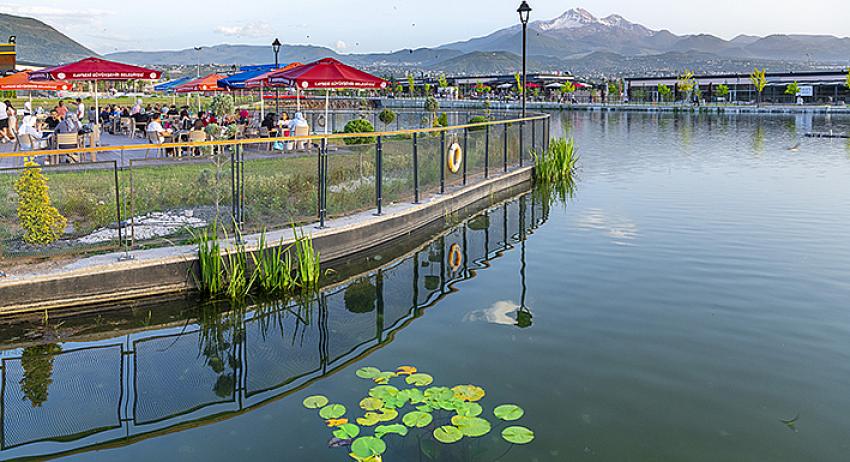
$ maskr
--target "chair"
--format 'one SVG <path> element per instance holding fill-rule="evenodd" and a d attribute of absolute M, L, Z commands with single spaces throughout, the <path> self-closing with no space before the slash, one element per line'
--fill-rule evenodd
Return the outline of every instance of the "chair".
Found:
<path fill-rule="evenodd" d="M 269 129 L 266 127 L 260 127 L 259 130 L 259 138 L 271 138 L 271 134 Z M 271 150 L 271 142 L 265 143 L 266 145 L 266 150 L 269 151 Z"/>
<path fill-rule="evenodd" d="M 120 120 L 120 132 L 125 134 L 129 137 L 133 137 L 134 123 L 133 118 L 125 117 L 121 117 Z"/>
<path fill-rule="evenodd" d="M 194 130 L 189 132 L 188 137 L 188 141 L 191 143 L 202 142 L 206 141 L 207 136 L 205 132 L 200 130 Z M 200 150 L 197 148 L 192 148 L 194 155 L 200 154 Z"/>
<path fill-rule="evenodd" d="M 298 138 L 299 137 L 305 137 L 310 135 L 310 131 L 309 126 L 296 126 L 294 136 Z M 305 140 L 296 140 L 296 150 L 302 149 L 310 152 L 311 142 L 310 138 Z"/>
<path fill-rule="evenodd" d="M 60 133 L 56 135 L 56 143 L 57 149 L 80 149 L 78 133 Z M 80 162 L 80 155 L 77 153 L 69 153 L 65 155 L 69 162 Z"/>
<path fill-rule="evenodd" d="M 237 124 L 236 126 L 236 130 L 235 139 L 242 139 L 245 137 L 246 125 L 242 124 Z"/>
<path fill-rule="evenodd" d="M 146 160 L 151 149 L 150 145 L 157 145 L 155 157 L 156 158 L 160 156 L 160 154 L 163 150 L 159 145 L 163 143 L 163 139 L 161 135 L 157 132 L 152 131 L 150 132 L 146 132 L 146 137 L 148 142 L 148 146 L 145 153 Z"/>

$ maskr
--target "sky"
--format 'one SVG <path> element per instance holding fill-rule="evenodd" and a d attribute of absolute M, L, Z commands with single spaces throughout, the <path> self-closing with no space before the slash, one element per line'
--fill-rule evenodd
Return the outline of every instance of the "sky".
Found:
<path fill-rule="evenodd" d="M 408 48 L 429 47 L 485 35 L 518 22 L 516 9 L 521 0 L 386 0 L 378 2 L 355 2 L 351 0 L 250 0 L 244 3 L 218 0 L 197 1 L 147 0 L 139 3 L 109 0 L 74 0 L 67 2 L 32 0 L 0 0 L 0 12 L 39 18 L 99 53 L 132 50 L 171 50 L 228 43 L 267 45 L 277 36 L 284 44 L 309 44 L 326 46 L 343 53 L 385 52 Z M 709 2 L 678 2 L 667 0 L 596 0 L 579 3 L 574 0 L 530 0 L 533 20 L 555 18 L 570 8 L 582 7 L 599 17 L 615 13 L 653 29 L 667 29 L 677 34 L 709 33 L 728 39 L 740 34 L 761 35 L 788 33 L 850 35 L 850 7 L 845 0 L 810 0 L 803 3 L 790 0 L 715 0 Z"/>

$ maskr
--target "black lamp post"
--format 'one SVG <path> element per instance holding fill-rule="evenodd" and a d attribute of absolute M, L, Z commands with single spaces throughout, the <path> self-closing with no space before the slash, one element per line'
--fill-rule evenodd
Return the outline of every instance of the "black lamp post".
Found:
<path fill-rule="evenodd" d="M 276 38 L 272 44 L 273 49 L 275 56 L 275 69 L 279 69 L 279 53 L 282 45 L 280 41 Z M 276 115 L 280 115 L 279 100 L 279 90 L 276 86 L 275 91 L 275 101 Z M 261 99 L 263 96 L 261 93 Z"/>
<path fill-rule="evenodd" d="M 523 0 L 517 11 L 519 15 L 523 27 L 522 40 L 522 117 L 526 118 L 527 92 L 527 27 L 532 9 L 525 0 Z"/>

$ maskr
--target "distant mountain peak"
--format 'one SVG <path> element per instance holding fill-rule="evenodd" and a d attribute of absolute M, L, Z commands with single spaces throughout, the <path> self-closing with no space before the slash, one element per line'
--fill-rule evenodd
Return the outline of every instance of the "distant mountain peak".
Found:
<path fill-rule="evenodd" d="M 549 21 L 541 21 L 537 24 L 539 28 L 545 31 L 565 29 L 573 29 L 583 27 L 594 24 L 601 24 L 601 21 L 588 11 L 582 8 L 575 8 L 567 11 L 559 17 Z"/>

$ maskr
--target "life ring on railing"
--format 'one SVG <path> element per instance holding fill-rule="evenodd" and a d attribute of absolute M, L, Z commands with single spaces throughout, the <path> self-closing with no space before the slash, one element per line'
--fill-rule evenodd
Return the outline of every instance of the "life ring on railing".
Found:
<path fill-rule="evenodd" d="M 449 265 L 453 272 L 457 272 L 461 267 L 463 263 L 463 256 L 459 245 L 456 243 L 450 247 L 449 258 Z"/>
<path fill-rule="evenodd" d="M 325 117 L 322 113 L 317 119 L 317 125 L 320 127 L 324 128 L 326 123 Z"/>
<path fill-rule="evenodd" d="M 458 173 L 462 165 L 464 159 L 463 158 L 464 153 L 460 145 L 455 142 L 449 147 L 447 159 L 447 165 L 451 173 Z"/>

